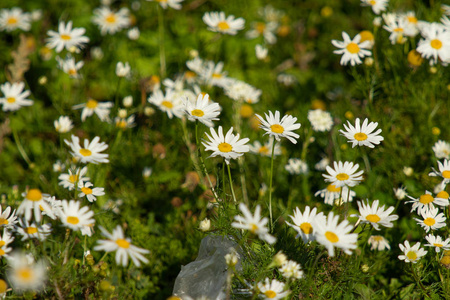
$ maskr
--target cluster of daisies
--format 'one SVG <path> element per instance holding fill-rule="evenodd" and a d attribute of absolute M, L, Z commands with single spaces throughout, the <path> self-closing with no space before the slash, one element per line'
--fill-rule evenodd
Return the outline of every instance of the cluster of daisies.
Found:
<path fill-rule="evenodd" d="M 46 280 L 47 266 L 54 262 L 43 260 L 35 263 L 32 253 L 25 254 L 19 250 L 14 251 L 12 246 L 16 236 L 21 236 L 21 241 L 36 240 L 44 243 L 56 226 L 63 226 L 75 232 L 80 232 L 82 236 L 92 237 L 94 231 L 95 223 L 95 214 L 89 204 L 96 201 L 96 197 L 105 195 L 103 188 L 94 187 L 87 175 L 87 166 L 77 168 L 73 167 L 67 174 L 62 174 L 58 177 L 61 185 L 69 191 L 74 191 L 74 198 L 79 200 L 59 200 L 54 196 L 43 193 L 38 188 L 31 188 L 22 194 L 23 199 L 16 211 L 9 206 L 4 209 L 0 206 L 0 227 L 3 227 L 3 232 L 0 238 L 0 257 L 5 257 L 8 264 L 7 277 L 15 291 L 30 290 L 37 291 L 43 289 Z M 97 244 L 93 249 L 97 251 L 116 252 L 115 258 L 117 265 L 127 266 L 130 258 L 137 267 L 148 262 L 144 255 L 149 251 L 132 245 L 130 239 L 125 236 L 121 226 L 117 226 L 111 234 L 104 228 L 99 226 L 101 233 L 106 239 L 97 240 Z M 70 147 L 71 159 L 79 164 L 96 164 L 109 162 L 109 155 L 103 152 L 109 147 L 106 143 L 100 142 L 100 138 L 96 137 L 91 141 L 86 139 L 81 144 L 78 137 L 72 135 L 71 140 L 64 141 Z M 87 205 L 83 204 L 84 197 L 88 201 Z"/>
<path fill-rule="evenodd" d="M 420 34 L 421 38 L 417 44 L 417 48 L 411 50 L 408 54 L 407 59 L 410 64 L 415 67 L 420 66 L 424 59 L 428 59 L 431 65 L 439 63 L 445 66 L 450 62 L 450 21 L 448 11 L 443 7 L 443 15 L 439 22 L 429 22 L 418 19 L 414 11 L 410 11 L 406 13 L 398 13 L 394 12 L 382 14 L 382 16 L 374 18 L 374 26 L 381 27 L 390 33 L 389 38 L 392 44 L 404 44 L 409 38 L 413 39 Z M 362 64 L 362 59 L 366 57 L 366 62 L 369 66 L 374 61 L 370 58 L 371 54 L 371 50 L 375 44 L 375 38 L 372 32 L 364 30 L 352 38 L 345 32 L 342 33 L 343 41 L 332 40 L 332 44 L 339 49 L 333 53 L 342 55 L 340 63 L 345 66 L 349 63 L 353 66 L 358 64 Z M 375 14 L 379 14 L 383 11 L 385 11 L 388 4 L 388 0 L 362 0 L 362 6 L 371 6 Z"/>

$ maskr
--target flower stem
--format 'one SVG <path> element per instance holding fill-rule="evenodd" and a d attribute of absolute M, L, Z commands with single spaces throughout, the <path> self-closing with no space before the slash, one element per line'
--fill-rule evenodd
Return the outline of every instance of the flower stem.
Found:
<path fill-rule="evenodd" d="M 419 286 L 422 290 L 425 296 L 431 299 L 432 299 L 430 295 L 429 295 L 427 290 L 420 280 L 420 279 L 417 274 L 415 269 L 413 263 L 411 263 L 411 267 L 413 275 L 414 278 Z"/>
<path fill-rule="evenodd" d="M 230 166 L 231 165 L 227 164 L 226 163 L 228 171 L 229 179 L 230 186 L 233 198 L 235 204 L 237 204 L 236 196 L 235 195 L 232 181 L 231 174 Z"/>
<path fill-rule="evenodd" d="M 164 22 L 164 16 L 162 8 L 158 5 L 158 16 L 159 36 L 159 40 L 160 60 L 160 71 L 161 79 L 165 78 L 166 69 L 165 52 L 164 37 L 165 39 Z"/>
<path fill-rule="evenodd" d="M 21 143 L 17 133 L 17 131 L 13 126 L 12 130 L 13 136 L 17 147 L 19 152 L 24 160 L 26 161 L 29 166 L 32 164 L 32 163 L 25 151 Z"/>
<path fill-rule="evenodd" d="M 270 225 L 271 231 L 273 230 L 273 226 L 272 209 L 272 191 L 273 173 L 273 167 L 274 155 L 274 151 L 276 143 L 276 139 L 275 141 L 274 139 L 272 147 L 271 160 L 270 176 L 269 187 L 269 207 L 270 221 Z"/>

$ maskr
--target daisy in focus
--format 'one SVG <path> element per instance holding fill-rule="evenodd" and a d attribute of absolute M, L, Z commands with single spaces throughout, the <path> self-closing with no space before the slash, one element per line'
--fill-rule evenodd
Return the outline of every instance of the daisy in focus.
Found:
<path fill-rule="evenodd" d="M 390 228 L 394 227 L 393 226 L 392 222 L 398 219 L 398 215 L 389 215 L 396 209 L 392 206 L 385 210 L 383 206 L 379 207 L 379 200 L 375 200 L 370 207 L 368 200 L 367 199 L 367 204 L 361 201 L 357 201 L 359 209 L 360 217 L 361 222 L 365 223 L 369 223 L 373 226 L 375 230 L 380 230 L 379 225 Z"/>
<path fill-rule="evenodd" d="M 64 22 L 60 22 L 58 28 L 58 32 L 51 30 L 48 31 L 49 38 L 46 39 L 47 43 L 46 46 L 50 49 L 55 48 L 55 51 L 59 53 L 65 48 L 69 51 L 73 51 L 73 49 L 79 50 L 87 43 L 89 42 L 89 38 L 83 35 L 87 31 L 83 28 L 72 28 L 72 21 L 68 21 L 66 25 Z"/>
<path fill-rule="evenodd" d="M 239 208 L 244 216 L 244 217 L 238 215 L 234 217 L 235 221 L 231 224 L 233 228 L 249 230 L 253 234 L 257 235 L 260 239 L 265 241 L 270 244 L 275 244 L 276 238 L 269 234 L 269 231 L 267 227 L 265 227 L 268 222 L 268 217 L 261 218 L 261 208 L 258 204 L 255 209 L 255 213 L 253 216 L 245 204 L 239 203 Z"/>
<path fill-rule="evenodd" d="M 443 62 L 450 62 L 450 31 L 440 24 L 436 23 L 432 23 L 422 27 L 421 30 L 421 35 L 424 37 L 419 42 L 416 50 L 426 59 L 431 59 L 431 62 L 435 64 L 437 63 L 439 59 Z"/>
<path fill-rule="evenodd" d="M 351 187 L 356 186 L 359 182 L 363 180 L 363 175 L 362 177 L 363 172 L 362 170 L 357 172 L 358 168 L 359 168 L 359 164 L 354 164 L 351 162 L 347 162 L 342 163 L 341 161 L 337 162 L 335 160 L 334 165 L 334 169 L 329 166 L 326 167 L 328 174 L 322 174 L 326 182 L 331 182 L 336 188 L 346 186 Z"/>
<path fill-rule="evenodd" d="M 54 219 L 56 218 L 51 211 L 52 211 L 50 207 L 44 199 L 44 197 L 50 196 L 46 194 L 44 196 L 39 189 L 29 189 L 27 193 L 23 193 L 24 199 L 20 205 L 17 210 L 17 215 L 24 215 L 26 220 L 30 221 L 34 212 L 34 218 L 36 222 L 40 222 L 42 218 L 41 211 L 46 211 L 51 218 Z"/>
<path fill-rule="evenodd" d="M 421 215 L 423 219 L 413 218 L 417 221 L 418 225 L 422 226 L 427 233 L 431 230 L 435 230 L 446 226 L 446 218 L 442 212 L 439 212 L 439 209 L 436 207 L 432 208 L 425 208 L 420 211 L 420 215 Z"/>
<path fill-rule="evenodd" d="M 450 204 L 448 199 L 440 198 L 436 198 L 432 196 L 431 192 L 427 191 L 423 194 L 417 198 L 414 198 L 408 195 L 406 196 L 412 200 L 410 201 L 405 201 L 405 203 L 413 203 L 411 211 L 412 213 L 415 209 L 419 212 L 423 210 L 424 209 L 429 209 L 434 208 L 434 204 L 443 207 L 449 206 L 449 204 Z"/>
<path fill-rule="evenodd" d="M 293 228 L 297 231 L 296 240 L 300 236 L 305 244 L 311 241 L 315 240 L 314 232 L 314 228 L 317 223 L 326 223 L 326 218 L 322 212 L 317 213 L 317 208 L 315 207 L 311 210 L 310 206 L 306 206 L 303 214 L 297 206 L 294 212 L 294 216 L 290 216 L 294 224 L 292 224 L 286 221 L 287 225 Z"/>
<path fill-rule="evenodd" d="M 92 19 L 93 23 L 99 26 L 100 31 L 102 35 L 110 34 L 114 34 L 119 31 L 130 26 L 131 20 L 130 21 L 129 10 L 126 8 L 122 8 L 116 12 L 112 11 L 109 7 L 104 6 L 94 10 L 94 16 Z"/>
<path fill-rule="evenodd" d="M 356 145 L 361 146 L 366 146 L 370 148 L 374 148 L 374 145 L 378 145 L 378 144 L 385 139 L 379 135 L 383 130 L 379 129 L 377 131 L 373 132 L 379 124 L 377 122 L 373 122 L 367 123 L 369 122 L 367 118 L 364 120 L 362 125 L 360 124 L 360 120 L 358 117 L 355 121 L 355 127 L 348 121 L 348 126 L 344 125 L 346 131 L 342 130 L 339 131 L 349 140 L 348 142 L 352 143 L 352 147 L 353 149 Z"/>
<path fill-rule="evenodd" d="M 438 140 L 433 146 L 432 149 L 437 159 L 450 159 L 450 143 L 447 142 L 442 140 Z"/>
<path fill-rule="evenodd" d="M 300 136 L 292 131 L 301 128 L 301 124 L 295 123 L 298 119 L 289 115 L 285 115 L 280 121 L 280 112 L 276 111 L 274 115 L 270 110 L 269 115 L 265 114 L 266 119 L 257 114 L 256 115 L 261 123 L 260 127 L 267 132 L 265 133 L 279 141 L 281 137 L 285 137 L 294 144 L 296 144 L 297 140 Z"/>
<path fill-rule="evenodd" d="M 50 235 L 52 231 L 51 224 L 46 224 L 38 225 L 34 222 L 29 223 L 31 222 L 21 219 L 20 220 L 20 226 L 17 227 L 17 233 L 18 233 L 23 236 L 21 240 L 24 241 L 28 239 L 34 239 L 34 238 L 39 240 L 42 241 L 46 240 L 49 235 Z"/>
<path fill-rule="evenodd" d="M 410 262 L 415 263 L 422 257 L 426 255 L 428 251 L 426 251 L 422 248 L 420 248 L 421 244 L 420 242 L 416 243 L 413 247 L 410 246 L 409 241 L 405 240 L 404 245 L 403 244 L 399 244 L 400 249 L 403 253 L 404 254 L 398 256 L 399 260 L 403 260 L 408 263 Z"/>
<path fill-rule="evenodd" d="M 213 127 L 214 125 L 212 121 L 216 121 L 220 119 L 218 117 L 221 111 L 221 106 L 217 103 L 213 103 L 209 104 L 209 95 L 207 94 L 203 95 L 199 94 L 196 102 L 192 103 L 189 99 L 185 98 L 184 100 L 184 108 L 189 120 L 191 121 L 195 121 L 197 120 L 202 123 L 209 127 Z"/>
<path fill-rule="evenodd" d="M 441 236 L 434 236 L 433 234 L 429 234 L 424 238 L 427 240 L 428 244 L 423 245 L 425 246 L 434 247 L 437 254 L 438 253 L 442 250 L 441 249 L 445 250 L 449 250 L 450 248 L 450 238 L 448 238 L 445 240 L 443 240 Z"/>
<path fill-rule="evenodd" d="M 158 2 L 160 6 L 164 9 L 166 9 L 169 7 L 174 8 L 172 9 L 180 10 L 182 7 L 180 3 L 181 3 L 185 0 L 146 0 L 149 1 L 154 2 Z"/>
<path fill-rule="evenodd" d="M 356 196 L 356 192 L 349 190 L 348 186 L 337 187 L 333 184 L 329 184 L 326 188 L 318 191 L 314 194 L 315 197 L 319 196 L 324 199 L 324 203 L 330 205 L 336 205 L 334 204 L 342 205 L 343 203 L 352 202 L 354 197 Z M 341 191 L 342 188 L 342 193 Z"/>
<path fill-rule="evenodd" d="M 370 250 L 375 250 L 382 251 L 386 249 L 390 250 L 390 246 L 388 242 L 383 236 L 377 235 L 373 235 L 368 238 L 368 243 L 371 247 Z"/>
<path fill-rule="evenodd" d="M 24 82 L 14 83 L 12 84 L 7 82 L 0 86 L 0 89 L 5 97 L 0 98 L 0 102 L 3 106 L 3 111 L 15 111 L 19 109 L 23 106 L 30 106 L 33 104 L 33 100 L 25 99 L 32 93 L 28 90 L 24 91 L 25 86 Z"/>
<path fill-rule="evenodd" d="M 436 171 L 433 167 L 432 169 L 433 171 L 428 174 L 428 176 L 435 177 L 437 176 L 443 178 L 441 184 L 443 190 L 450 181 L 450 160 L 445 159 L 443 163 L 442 164 L 439 160 L 438 162 L 438 165 L 439 171 Z"/>
<path fill-rule="evenodd" d="M 60 180 L 59 185 L 61 185 L 65 188 L 66 188 L 70 191 L 74 189 L 76 184 L 81 182 L 90 180 L 90 178 L 84 176 L 87 172 L 87 167 L 82 167 L 84 168 L 79 168 L 74 171 L 73 173 L 71 169 L 69 169 L 67 174 L 60 174 L 58 178 Z"/>
<path fill-rule="evenodd" d="M 148 102 L 158 107 L 161 111 L 166 112 L 169 118 L 172 119 L 174 115 L 180 119 L 183 115 L 184 107 L 181 98 L 174 97 L 174 93 L 171 89 L 167 90 L 165 96 L 161 90 L 157 90 L 148 98 Z"/>
<path fill-rule="evenodd" d="M 29 290 L 35 292 L 42 290 L 45 286 L 45 282 L 47 277 L 46 265 L 41 261 L 36 263 L 32 260 L 30 260 L 28 256 L 22 253 L 14 253 L 8 260 L 8 265 L 9 269 L 7 271 L 8 278 L 10 279 L 14 289 L 21 290 Z"/>
<path fill-rule="evenodd" d="M 95 164 L 102 163 L 109 163 L 108 157 L 109 155 L 104 153 L 100 153 L 108 148 L 108 145 L 104 142 L 99 142 L 101 138 L 97 136 L 90 142 L 86 138 L 84 141 L 84 147 L 81 147 L 79 137 L 72 135 L 71 137 L 72 141 L 64 140 L 64 142 L 72 149 L 71 153 L 74 157 L 79 158 L 82 163 L 91 163 Z"/>
<path fill-rule="evenodd" d="M 208 12 L 204 14 L 202 19 L 208 27 L 208 30 L 225 34 L 236 35 L 238 31 L 243 29 L 245 24 L 245 20 L 243 18 L 239 18 L 235 19 L 233 15 L 226 17 L 224 12 Z"/>
<path fill-rule="evenodd" d="M 83 123 L 86 119 L 86 118 L 91 116 L 95 113 L 99 118 L 102 122 L 110 120 L 109 119 L 110 109 L 115 105 L 111 102 L 99 102 L 93 99 L 89 99 L 86 103 L 75 105 L 71 108 L 75 109 L 81 109 L 82 107 L 81 119 Z"/>
<path fill-rule="evenodd" d="M 17 210 L 12 211 L 11 207 L 9 206 L 5 209 L 2 212 L 2 207 L 0 204 L 0 228 L 3 227 L 8 229 L 12 229 L 18 221 L 17 220 L 17 216 L 15 215 L 16 211 Z"/>
<path fill-rule="evenodd" d="M 21 8 L 15 7 L 9 9 L 4 9 L 0 10 L 0 31 L 5 31 L 10 32 L 16 29 L 20 29 L 24 31 L 29 31 L 31 27 L 31 14 L 23 12 Z"/>
<path fill-rule="evenodd" d="M 73 124 L 71 119 L 67 116 L 60 116 L 60 118 L 59 119 L 54 121 L 54 126 L 57 132 L 60 133 L 66 133 L 70 131 L 73 127 Z"/>
<path fill-rule="evenodd" d="M 70 200 L 69 202 L 66 200 L 62 200 L 62 209 L 59 217 L 64 225 L 69 228 L 76 231 L 81 229 L 82 235 L 86 235 L 91 236 L 91 230 L 86 231 L 85 227 L 91 227 L 95 224 L 94 212 L 90 210 L 88 206 L 80 207 L 80 201 Z"/>
<path fill-rule="evenodd" d="M 146 263 L 150 262 L 142 255 L 149 253 L 149 250 L 140 248 L 131 244 L 131 239 L 125 237 L 123 231 L 122 227 L 118 225 L 110 234 L 104 227 L 100 226 L 99 227 L 102 233 L 108 240 L 98 240 L 98 245 L 94 247 L 94 250 L 99 251 L 113 252 L 116 251 L 115 259 L 117 264 L 126 267 L 128 264 L 128 258 L 129 256 L 137 268 L 141 266 L 141 262 Z"/>
<path fill-rule="evenodd" d="M 77 72 L 83 67 L 84 63 L 83 61 L 75 62 L 75 59 L 72 57 L 68 57 L 64 60 L 59 57 L 56 58 L 59 68 L 61 69 L 72 78 L 81 78 L 81 75 Z"/>
<path fill-rule="evenodd" d="M 233 133 L 233 128 L 232 126 L 224 137 L 222 125 L 221 127 L 220 125 L 216 134 L 215 129 L 211 127 L 210 130 L 211 135 L 205 134 L 209 140 L 201 143 L 205 146 L 205 151 L 214 151 L 209 157 L 222 156 L 227 164 L 229 164 L 231 159 L 236 159 L 241 156 L 245 153 L 249 151 L 249 146 L 245 145 L 249 140 L 248 138 L 244 138 L 239 140 L 240 136 L 239 134 L 235 135 Z"/>
<path fill-rule="evenodd" d="M 105 195 L 104 188 L 97 187 L 93 187 L 93 183 L 80 181 L 78 188 L 79 188 L 81 192 L 78 196 L 79 197 L 86 197 L 89 202 L 93 202 L 97 200 L 96 196 L 101 196 Z"/>
<path fill-rule="evenodd" d="M 370 41 L 360 42 L 361 37 L 358 33 L 352 40 L 346 32 L 342 32 L 342 34 L 344 41 L 332 40 L 332 44 L 336 47 L 341 49 L 337 50 L 334 50 L 333 53 L 338 54 L 342 54 L 340 62 L 341 65 L 347 65 L 349 62 L 353 66 L 357 64 L 361 64 L 362 62 L 361 58 L 371 55 L 371 51 L 367 50 L 370 46 Z"/>
<path fill-rule="evenodd" d="M 353 252 L 350 251 L 357 248 L 357 242 L 358 234 L 350 233 L 352 227 L 347 220 L 343 220 L 340 224 L 338 224 L 339 216 L 335 216 L 333 212 L 330 212 L 325 222 L 316 222 L 315 228 L 317 233 L 315 234 L 317 242 L 318 242 L 327 248 L 329 256 L 334 256 L 335 251 L 333 247 L 341 248 L 345 253 L 349 255 Z"/>
<path fill-rule="evenodd" d="M 270 281 L 269 278 L 266 278 L 264 284 L 263 282 L 259 282 L 257 286 L 259 291 L 262 295 L 263 299 L 268 299 L 277 300 L 285 298 L 289 293 L 289 291 L 285 291 L 285 284 L 275 279 L 274 279 Z"/>
<path fill-rule="evenodd" d="M 388 4 L 389 0 L 361 0 L 361 6 L 370 6 L 375 14 L 379 15 L 382 11 L 385 11 Z"/>
<path fill-rule="evenodd" d="M 389 32 L 390 32 L 390 34 L 389 38 L 391 42 L 391 44 L 402 44 L 406 42 L 407 40 L 405 37 L 406 33 L 407 23 L 407 19 L 405 18 L 401 15 L 389 13 L 390 14 L 383 14 L 383 18 L 386 24 L 382 27 Z"/>

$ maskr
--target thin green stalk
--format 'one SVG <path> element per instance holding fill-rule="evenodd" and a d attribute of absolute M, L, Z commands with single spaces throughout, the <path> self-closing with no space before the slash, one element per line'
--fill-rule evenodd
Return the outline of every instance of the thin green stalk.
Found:
<path fill-rule="evenodd" d="M 165 49 L 164 40 L 165 36 L 164 23 L 164 17 L 163 10 L 158 4 L 158 18 L 159 36 L 159 40 L 160 60 L 160 71 L 161 79 L 165 79 L 166 70 Z"/>
<path fill-rule="evenodd" d="M 12 131 L 15 142 L 19 152 L 24 160 L 26 161 L 29 166 L 31 166 L 32 163 L 25 151 L 22 145 L 18 136 L 17 131 L 15 128 L 12 128 Z"/>
<path fill-rule="evenodd" d="M 410 265 L 412 270 L 413 276 L 416 282 L 419 286 L 423 292 L 425 296 L 431 299 L 433 298 L 429 295 L 429 294 L 427 290 L 423 284 L 420 280 L 420 279 L 417 274 L 415 270 L 414 265 L 412 262 Z"/>
<path fill-rule="evenodd" d="M 276 139 L 275 141 L 274 139 L 272 147 L 271 160 L 270 178 L 269 189 L 269 207 L 270 221 L 270 225 L 271 231 L 273 231 L 273 227 L 272 208 L 272 192 L 273 174 L 273 167 L 274 155 L 274 151 L 276 143 Z"/>
<path fill-rule="evenodd" d="M 235 196 L 232 180 L 231 176 L 231 172 L 229 164 L 227 164 L 228 173 L 229 177 L 229 181 L 232 194 L 234 202 L 234 204 L 237 204 L 236 196 Z"/>
<path fill-rule="evenodd" d="M 225 161 L 223 161 L 222 168 L 222 198 L 224 201 L 225 197 Z"/>
<path fill-rule="evenodd" d="M 114 96 L 115 109 L 117 110 L 119 109 L 119 105 L 118 94 L 119 90 L 122 77 L 118 77 L 118 80 L 116 90 Z"/>

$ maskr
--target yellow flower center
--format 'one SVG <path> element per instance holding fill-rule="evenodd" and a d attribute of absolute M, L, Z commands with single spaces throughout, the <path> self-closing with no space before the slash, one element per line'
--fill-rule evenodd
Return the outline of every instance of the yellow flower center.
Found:
<path fill-rule="evenodd" d="M 426 226 L 431 226 L 435 224 L 436 222 L 434 218 L 427 218 L 424 220 L 424 224 L 428 225 Z"/>
<path fill-rule="evenodd" d="M 265 146 L 263 146 L 257 151 L 261 154 L 268 154 L 269 152 L 269 151 L 268 147 L 264 145 Z"/>
<path fill-rule="evenodd" d="M 70 69 L 69 71 L 68 69 L 68 74 L 73 76 L 77 74 L 77 70 L 75 69 Z"/>
<path fill-rule="evenodd" d="M 30 189 L 27 194 L 25 198 L 31 201 L 38 201 L 42 200 L 42 194 L 40 190 L 38 189 Z"/>
<path fill-rule="evenodd" d="M 87 195 L 92 194 L 92 189 L 87 187 L 83 187 L 82 189 L 81 187 L 81 191 L 85 194 Z"/>
<path fill-rule="evenodd" d="M 370 221 L 368 222 L 376 223 L 380 221 L 381 220 L 379 216 L 375 214 L 370 214 L 366 216 L 366 220 Z"/>
<path fill-rule="evenodd" d="M 162 100 L 161 105 L 167 108 L 172 109 L 173 107 L 173 103 L 169 101 L 163 101 Z"/>
<path fill-rule="evenodd" d="M 423 204 L 428 204 L 433 202 L 434 200 L 434 198 L 429 194 L 423 194 L 425 195 L 421 195 L 419 199 L 419 202 Z"/>
<path fill-rule="evenodd" d="M 372 0 L 368 2 L 372 5 L 372 6 L 376 4 L 376 1 L 374 0 Z"/>
<path fill-rule="evenodd" d="M 240 114 L 243 118 L 248 118 L 252 116 L 253 114 L 253 110 L 251 106 L 247 104 L 243 104 L 241 107 Z"/>
<path fill-rule="evenodd" d="M 344 181 L 349 179 L 349 175 L 345 173 L 340 173 L 336 175 L 336 179 L 341 180 L 339 181 Z"/>
<path fill-rule="evenodd" d="M 327 186 L 327 191 L 332 192 L 340 192 L 341 188 L 339 187 L 334 186 L 336 185 L 331 184 Z"/>
<path fill-rule="evenodd" d="M 360 42 L 363 43 L 361 42 L 368 41 L 374 41 L 374 36 L 370 31 L 366 30 L 363 31 L 359 33 L 361 38 Z"/>
<path fill-rule="evenodd" d="M 218 147 L 219 151 L 224 152 L 228 152 L 232 151 L 232 146 L 229 144 L 225 142 L 218 145 Z"/>
<path fill-rule="evenodd" d="M 436 39 L 432 40 L 430 44 L 432 48 L 436 49 L 438 50 L 442 48 L 442 42 L 440 40 Z"/>
<path fill-rule="evenodd" d="M 355 43 L 352 42 L 350 43 L 346 46 L 347 51 L 351 53 L 351 54 L 355 54 L 359 52 L 360 50 L 359 46 Z"/>
<path fill-rule="evenodd" d="M 119 247 L 124 248 L 126 249 L 130 247 L 130 243 L 125 240 L 126 239 L 118 239 L 117 238 L 116 243 Z"/>
<path fill-rule="evenodd" d="M 8 225 L 9 223 L 9 221 L 5 218 L 0 218 L 0 226 L 4 225 Z"/>
<path fill-rule="evenodd" d="M 111 24 L 112 24 L 116 22 L 116 18 L 115 14 L 111 14 L 109 15 L 105 18 L 106 22 L 110 23 Z"/>
<path fill-rule="evenodd" d="M 339 240 L 338 236 L 335 233 L 328 231 L 325 233 L 325 237 L 328 238 L 326 239 L 332 243 L 337 243 Z"/>
<path fill-rule="evenodd" d="M 11 104 L 16 102 L 16 98 L 14 97 L 9 97 L 6 99 L 8 103 L 12 103 Z"/>
<path fill-rule="evenodd" d="M 124 120 L 122 119 L 116 123 L 116 125 L 118 128 L 125 129 L 127 126 L 127 122 Z"/>
<path fill-rule="evenodd" d="M 439 192 L 436 196 L 436 198 L 439 198 L 448 199 L 450 196 L 446 191 L 443 191 Z"/>
<path fill-rule="evenodd" d="M 360 132 L 358 134 L 357 132 L 354 136 L 354 138 L 358 141 L 362 141 L 366 140 L 368 136 L 364 133 Z"/>
<path fill-rule="evenodd" d="M 37 228 L 35 227 L 28 227 L 24 229 L 27 234 L 34 234 L 38 232 Z"/>
<path fill-rule="evenodd" d="M 84 156 L 86 157 L 87 156 L 91 156 L 92 154 L 92 152 L 90 150 L 83 148 L 79 150 L 79 153 Z"/>
<path fill-rule="evenodd" d="M 381 236 L 372 236 L 373 240 L 377 242 L 379 242 L 383 241 L 383 237 Z"/>
<path fill-rule="evenodd" d="M 410 64 L 414 66 L 419 66 L 422 64 L 423 60 L 423 59 L 420 53 L 415 50 L 411 50 L 408 54 L 407 59 Z"/>
<path fill-rule="evenodd" d="M 265 31 L 266 25 L 265 23 L 259 22 L 258 22 L 255 27 L 256 31 L 260 34 L 261 34 Z"/>
<path fill-rule="evenodd" d="M 230 28 L 229 24 L 225 21 L 222 21 L 218 23 L 217 26 L 220 30 L 226 30 L 230 29 Z"/>
<path fill-rule="evenodd" d="M 407 258 L 412 261 L 413 261 L 417 259 L 417 255 L 416 252 L 412 251 L 409 251 L 406 256 L 407 256 Z"/>
<path fill-rule="evenodd" d="M 284 130 L 283 126 L 282 126 L 278 124 L 273 124 L 275 125 L 271 125 L 271 128 L 270 126 L 272 132 L 279 134 L 281 134 L 285 131 Z"/>
<path fill-rule="evenodd" d="M 258 226 L 255 224 L 251 224 L 250 232 L 251 231 L 254 235 L 255 233 L 258 229 Z"/>
<path fill-rule="evenodd" d="M 443 244 L 434 243 L 433 245 L 436 247 L 440 247 L 438 248 L 443 247 Z"/>
<path fill-rule="evenodd" d="M 417 24 L 418 20 L 415 16 L 408 16 L 407 19 L 409 23 Z"/>
<path fill-rule="evenodd" d="M 392 31 L 397 32 L 402 32 L 405 30 L 402 28 L 396 28 Z"/>
<path fill-rule="evenodd" d="M 14 25 L 18 23 L 18 22 L 17 18 L 13 17 L 10 17 L 7 22 L 8 25 Z"/>
<path fill-rule="evenodd" d="M 277 293 L 271 290 L 267 290 L 269 291 L 264 292 L 264 294 L 267 298 L 271 299 L 276 297 Z"/>
<path fill-rule="evenodd" d="M 185 77 L 188 79 L 191 79 L 196 77 L 196 74 L 194 72 L 190 71 L 186 71 L 185 73 Z"/>
<path fill-rule="evenodd" d="M 0 241 L 0 248 L 4 246 L 6 243 L 5 241 L 1 240 Z"/>
<path fill-rule="evenodd" d="M 94 109 L 98 106 L 98 102 L 95 100 L 91 99 L 90 98 L 86 104 L 86 107 L 90 109 Z"/>
<path fill-rule="evenodd" d="M 202 117 L 204 116 L 204 112 L 203 111 L 198 109 L 195 109 L 191 111 L 191 114 L 194 116 L 198 117 Z"/>
<path fill-rule="evenodd" d="M 76 183 L 77 180 L 78 182 L 78 175 L 70 175 L 69 177 L 69 181 L 72 183 Z"/>
<path fill-rule="evenodd" d="M 79 219 L 78 217 L 70 216 L 69 217 L 68 216 L 66 220 L 67 222 L 67 223 L 75 225 L 79 223 Z"/>
<path fill-rule="evenodd" d="M 7 284 L 4 280 L 0 279 L 0 294 L 1 294 L 5 293 L 8 287 Z"/>
<path fill-rule="evenodd" d="M 2 256 L 6 254 L 6 252 L 2 249 L 0 249 L 0 256 Z"/>
<path fill-rule="evenodd" d="M 32 280 L 34 275 L 32 269 L 26 267 L 18 270 L 16 272 L 17 277 L 23 282 L 28 282 Z"/>
<path fill-rule="evenodd" d="M 442 172 L 442 176 L 447 179 L 450 178 L 450 171 L 446 170 Z"/>
<path fill-rule="evenodd" d="M 222 78 L 222 74 L 218 73 L 213 73 L 212 76 L 212 78 L 218 79 Z"/>
<path fill-rule="evenodd" d="M 71 40 L 71 36 L 66 34 L 61 34 L 60 37 L 61 39 L 67 41 Z"/>
<path fill-rule="evenodd" d="M 300 225 L 300 229 L 301 229 L 303 233 L 307 234 L 311 234 L 313 231 L 313 229 L 310 223 L 306 222 L 305 222 Z"/>

